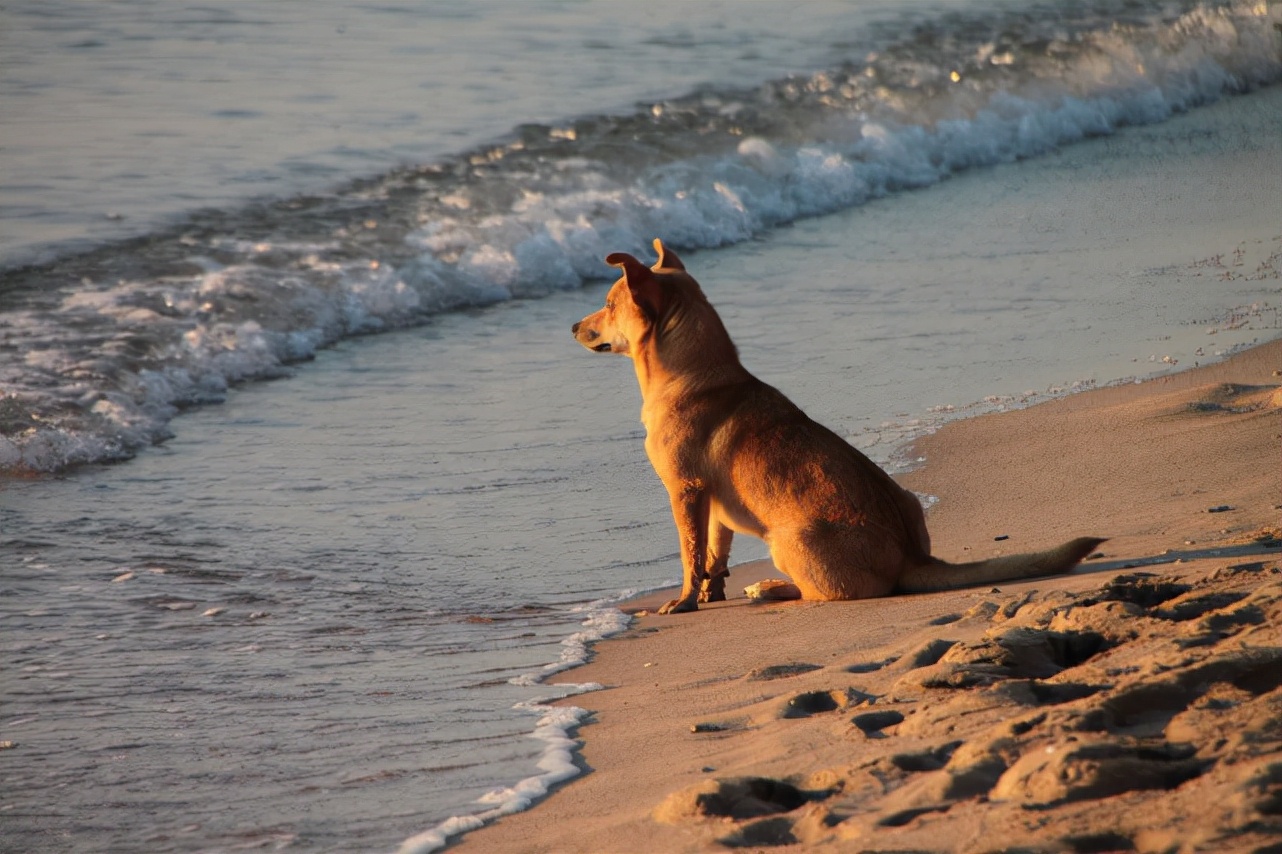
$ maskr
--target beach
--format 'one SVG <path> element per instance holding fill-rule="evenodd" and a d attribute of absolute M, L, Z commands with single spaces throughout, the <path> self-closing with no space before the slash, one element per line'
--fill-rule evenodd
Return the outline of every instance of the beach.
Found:
<path fill-rule="evenodd" d="M 899 479 L 909 489 L 938 498 L 927 514 L 936 554 L 954 561 L 1040 549 L 1079 534 L 1110 538 L 1071 575 L 977 589 L 849 602 L 755 603 L 741 596 L 675 617 L 651 613 L 661 595 L 633 604 L 639 615 L 628 633 L 598 644 L 593 661 L 564 677 L 606 687 L 569 700 L 591 712 L 577 733 L 583 774 L 534 808 L 470 834 L 453 850 L 497 852 L 696 851 L 793 846 L 809 851 L 1272 851 L 1282 837 L 1282 641 L 1282 578 L 1279 568 L 1282 436 L 1282 342 L 1272 342 L 1210 366 L 1150 380 L 1098 389 L 1020 410 L 953 422 L 913 446 L 926 464 Z M 771 572 L 758 563 L 735 568 L 728 592 Z"/>
<path fill-rule="evenodd" d="M 906 816 L 884 848 L 932 847 L 910 834 L 968 814 L 998 791 L 930 801 L 928 765 L 961 763 L 994 713 L 969 712 L 946 738 L 920 711 L 953 695 L 911 682 L 962 660 L 1024 595 L 1086 594 L 1125 572 L 1208 572 L 1275 559 L 1253 540 L 1277 500 L 1271 445 L 1250 431 L 1276 414 L 1252 389 L 1199 394 L 1269 348 L 1201 374 L 1176 374 L 1282 338 L 1282 5 L 1244 0 L 1050 0 L 1032 7 L 1007 0 L 758 0 L 750 17 L 736 3 L 430 4 L 400 0 L 337 7 L 252 0 L 208 6 L 21 0 L 5 5 L 0 113 L 13 118 L 0 168 L 0 690 L 0 851 L 426 851 L 529 837 L 550 850 L 649 850 L 792 839 L 846 849 L 859 821 Z M 636 380 L 626 359 L 585 351 L 570 325 L 601 307 L 621 250 L 648 262 L 656 236 L 678 252 L 722 317 L 747 368 L 929 500 L 935 552 L 952 560 L 1037 548 L 1085 534 L 1111 538 L 1079 574 L 1051 582 L 870 602 L 749 606 L 741 599 L 682 618 L 629 617 L 682 571 L 667 497 L 645 454 Z M 745 773 L 801 783 L 805 803 L 750 819 L 691 818 L 680 792 Z M 1090 659 L 1057 678 L 1048 668 L 960 692 L 1022 690 L 1087 706 L 1124 688 Z M 762 542 L 736 538 L 737 587 L 771 573 Z M 1176 597 L 1135 615 L 1148 634 L 1197 626 L 1152 615 L 1197 608 Z M 1268 627 L 1209 612 L 1243 640 Z M 1027 417 L 1041 424 L 1024 441 L 992 448 Z M 1104 665 L 1147 651 L 1099 642 Z M 885 791 L 860 801 L 865 760 Z M 1243 385 L 1277 387 L 1267 363 Z M 1040 711 L 993 701 L 1006 718 Z"/>

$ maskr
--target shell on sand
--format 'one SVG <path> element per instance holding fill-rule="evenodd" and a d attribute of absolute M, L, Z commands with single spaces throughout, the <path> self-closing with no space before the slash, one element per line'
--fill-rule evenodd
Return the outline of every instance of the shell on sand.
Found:
<path fill-rule="evenodd" d="M 801 598 L 801 593 L 798 587 L 791 582 L 783 579 L 766 579 L 744 587 L 744 593 L 749 599 L 760 600 L 788 600 Z"/>

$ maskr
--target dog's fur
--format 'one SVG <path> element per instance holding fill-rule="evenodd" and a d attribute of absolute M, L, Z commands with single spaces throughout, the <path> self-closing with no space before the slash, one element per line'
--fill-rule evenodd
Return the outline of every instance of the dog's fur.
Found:
<path fill-rule="evenodd" d="M 813 421 L 776 390 L 745 370 L 720 318 L 676 255 L 655 239 L 658 262 L 649 269 L 631 255 L 615 252 L 605 261 L 623 270 L 601 309 L 573 325 L 574 338 L 591 351 L 624 354 L 633 360 L 643 399 L 642 414 L 648 456 L 669 494 L 680 541 L 684 574 L 681 596 L 663 606 L 661 614 L 697 610 L 697 602 L 723 599 L 732 532 L 749 533 L 767 542 L 775 566 L 793 580 L 804 598 L 826 600 L 865 598 L 900 592 L 938 590 L 1065 572 L 1086 556 L 1103 540 L 1082 537 L 1045 552 L 953 566 L 932 556 L 921 503 L 845 440 Z"/>

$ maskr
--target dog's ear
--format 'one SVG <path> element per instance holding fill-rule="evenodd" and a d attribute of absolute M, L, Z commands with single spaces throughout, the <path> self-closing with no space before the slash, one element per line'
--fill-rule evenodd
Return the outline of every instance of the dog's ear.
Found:
<path fill-rule="evenodd" d="M 612 253 L 605 259 L 608 264 L 621 268 L 624 272 L 624 279 L 627 284 L 633 300 L 652 321 L 658 318 L 663 302 L 662 285 L 653 273 L 632 255 L 625 253 Z"/>
<path fill-rule="evenodd" d="M 665 246 L 659 237 L 653 241 L 653 246 L 658 256 L 658 260 L 652 269 L 654 270 L 667 269 L 685 272 L 685 267 L 677 255 Z"/>

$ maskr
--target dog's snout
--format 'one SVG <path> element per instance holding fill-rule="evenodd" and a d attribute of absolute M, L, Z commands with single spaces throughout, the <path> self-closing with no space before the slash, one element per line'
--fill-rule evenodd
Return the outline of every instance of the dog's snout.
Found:
<path fill-rule="evenodd" d="M 572 326 L 572 334 L 577 334 L 582 322 L 581 321 L 575 322 Z"/>

